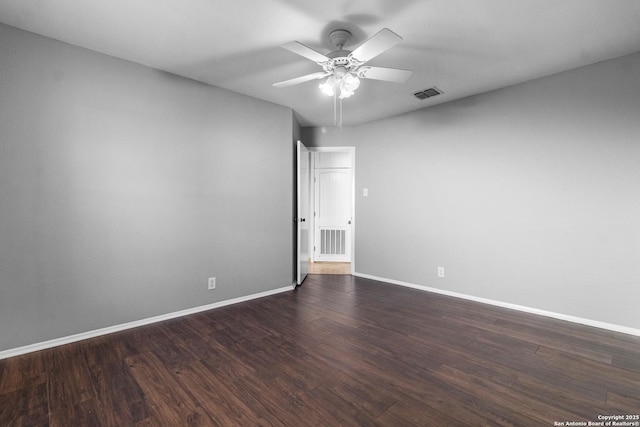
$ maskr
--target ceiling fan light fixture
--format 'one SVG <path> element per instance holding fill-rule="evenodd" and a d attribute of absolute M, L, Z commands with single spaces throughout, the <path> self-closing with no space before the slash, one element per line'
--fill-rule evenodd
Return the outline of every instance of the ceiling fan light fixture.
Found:
<path fill-rule="evenodd" d="M 355 75 L 351 73 L 347 73 L 340 77 L 334 75 L 327 78 L 323 83 L 319 84 L 319 87 L 322 93 L 328 96 L 334 96 L 338 91 L 340 99 L 348 98 L 353 95 L 360 84 L 360 79 Z"/>
<path fill-rule="evenodd" d="M 354 93 L 354 91 L 350 91 L 343 88 L 342 87 L 340 93 L 339 98 L 342 99 L 348 98 L 351 97 Z"/>
<path fill-rule="evenodd" d="M 353 92 L 359 87 L 360 83 L 360 79 L 355 75 L 351 73 L 347 73 L 342 79 L 342 86 L 344 89 L 348 91 Z"/>
<path fill-rule="evenodd" d="M 334 90 L 334 84 L 332 84 L 331 77 L 329 77 L 326 81 L 318 85 L 322 93 L 328 96 L 334 96 L 335 91 Z"/>

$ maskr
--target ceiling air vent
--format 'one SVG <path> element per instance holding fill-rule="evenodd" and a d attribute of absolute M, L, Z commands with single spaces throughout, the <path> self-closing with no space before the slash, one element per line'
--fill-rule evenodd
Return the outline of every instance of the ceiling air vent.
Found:
<path fill-rule="evenodd" d="M 443 93 L 442 91 L 435 87 L 431 87 L 433 88 L 425 89 L 425 90 L 414 93 L 414 96 L 419 99 L 423 100 L 431 97 L 439 95 Z"/>

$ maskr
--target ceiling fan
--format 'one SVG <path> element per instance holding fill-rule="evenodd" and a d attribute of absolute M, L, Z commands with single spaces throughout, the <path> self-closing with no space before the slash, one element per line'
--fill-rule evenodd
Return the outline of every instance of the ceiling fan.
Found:
<path fill-rule="evenodd" d="M 363 65 L 368 61 L 394 46 L 404 39 L 385 27 L 352 51 L 343 49 L 348 43 L 351 37 L 351 33 L 343 29 L 338 29 L 331 32 L 328 39 L 337 49 L 325 55 L 301 43 L 294 41 L 282 45 L 283 48 L 313 61 L 322 67 L 323 71 L 318 72 L 272 84 L 276 87 L 286 87 L 313 80 L 327 78 L 319 87 L 324 94 L 331 96 L 337 96 L 341 99 L 351 97 L 360 84 L 360 79 L 369 79 L 400 83 L 406 82 L 413 73 L 409 70 L 369 66 Z"/>

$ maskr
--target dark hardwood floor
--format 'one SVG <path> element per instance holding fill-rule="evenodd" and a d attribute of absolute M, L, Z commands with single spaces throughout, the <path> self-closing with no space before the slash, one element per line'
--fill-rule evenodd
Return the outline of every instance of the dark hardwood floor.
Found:
<path fill-rule="evenodd" d="M 298 290 L 0 361 L 0 426 L 236 426 L 268 425 L 287 426 L 448 426 L 479 425 L 554 426 L 554 422 L 599 421 L 598 415 L 640 415 L 640 338 L 353 277 L 311 275 Z"/>

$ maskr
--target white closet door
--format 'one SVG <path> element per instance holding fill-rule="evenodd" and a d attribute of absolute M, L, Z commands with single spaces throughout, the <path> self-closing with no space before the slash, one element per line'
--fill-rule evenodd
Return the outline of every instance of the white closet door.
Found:
<path fill-rule="evenodd" d="M 314 178 L 315 184 L 315 223 L 314 261 L 351 262 L 351 228 L 352 214 L 351 189 L 352 185 L 350 169 L 316 169 Z"/>

